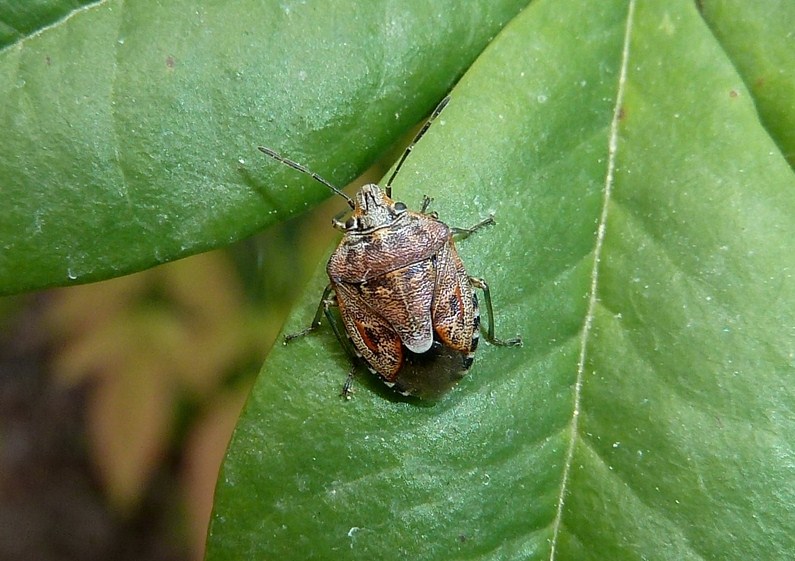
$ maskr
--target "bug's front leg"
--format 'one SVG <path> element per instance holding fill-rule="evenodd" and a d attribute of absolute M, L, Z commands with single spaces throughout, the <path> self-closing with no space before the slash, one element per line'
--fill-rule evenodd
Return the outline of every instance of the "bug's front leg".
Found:
<path fill-rule="evenodd" d="M 495 223 L 493 215 L 489 215 L 487 218 L 483 219 L 479 222 L 471 227 L 468 228 L 452 227 L 451 230 L 452 235 L 465 239 L 470 235 L 474 233 L 484 227 L 488 225 L 494 225 Z"/>
<path fill-rule="evenodd" d="M 433 201 L 433 198 L 426 196 L 428 195 L 423 195 L 423 198 L 420 211 L 421 214 L 428 214 L 426 211 L 430 205 Z M 438 215 L 434 212 L 429 213 L 435 218 L 438 218 Z"/>
<path fill-rule="evenodd" d="M 490 290 L 488 285 L 482 278 L 470 277 L 469 279 L 472 286 L 483 291 L 484 300 L 488 316 L 488 325 L 485 335 L 488 342 L 498 346 L 522 346 L 522 341 L 521 336 L 504 340 L 497 338 L 494 333 L 494 316 Z"/>
<path fill-rule="evenodd" d="M 470 235 L 481 229 L 482 227 L 495 224 L 494 217 L 490 213 L 490 215 L 476 224 L 469 228 L 455 227 L 450 227 L 451 233 L 454 236 L 460 237 L 460 239 L 465 239 Z M 437 212 L 435 211 L 428 212 L 428 208 L 434 199 L 424 194 L 420 212 L 438 220 L 439 217 Z"/>

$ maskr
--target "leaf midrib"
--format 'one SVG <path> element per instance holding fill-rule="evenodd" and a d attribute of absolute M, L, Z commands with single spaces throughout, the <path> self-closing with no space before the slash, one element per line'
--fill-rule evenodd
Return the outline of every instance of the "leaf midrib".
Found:
<path fill-rule="evenodd" d="M 589 341 L 595 309 L 598 303 L 597 291 L 599 276 L 599 266 L 606 232 L 609 206 L 614 181 L 615 163 L 618 144 L 618 128 L 626 85 L 630 38 L 632 30 L 636 0 L 630 0 L 628 7 L 621 56 L 620 69 L 615 102 L 609 131 L 607 167 L 603 192 L 603 199 L 594 246 L 588 304 L 581 331 L 580 348 L 577 366 L 577 373 L 574 388 L 574 396 L 569 436 L 569 444 L 566 452 L 555 517 L 552 526 L 552 536 L 550 546 L 550 561 L 555 561 L 558 540 L 562 524 L 563 512 L 578 433 L 578 424 L 581 405 L 582 387 Z"/>

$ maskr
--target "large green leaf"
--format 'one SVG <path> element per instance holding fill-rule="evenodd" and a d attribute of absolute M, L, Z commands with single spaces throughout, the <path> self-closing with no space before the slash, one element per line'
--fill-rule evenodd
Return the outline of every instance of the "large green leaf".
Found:
<path fill-rule="evenodd" d="M 321 186 L 272 166 L 255 148 L 260 142 L 288 152 L 342 185 L 360 173 L 443 95 L 502 25 L 528 2 L 521 0 L 468 2 L 465 8 L 453 1 L 302 2 L 249 0 L 234 2 L 180 0 L 153 3 L 110 0 L 79 9 L 59 21 L 50 20 L 62 5 L 41 3 L 42 10 L 17 10 L 0 3 L 0 19 L 26 27 L 7 36 L 17 38 L 0 52 L 0 242 L 0 295 L 45 286 L 107 278 L 222 245 L 251 234 L 329 195 Z M 40 27 L 35 34 L 29 32 L 37 16 Z"/>
<path fill-rule="evenodd" d="M 523 334 L 524 348 L 481 347 L 469 376 L 450 394 L 432 405 L 396 399 L 370 378 L 360 380 L 354 399 L 343 403 L 337 395 L 349 363 L 328 329 L 271 352 L 236 431 L 219 482 L 207 559 L 784 559 L 795 551 L 795 285 L 792 241 L 795 237 L 795 176 L 755 112 L 754 101 L 726 52 L 690 1 L 538 0 L 505 28 L 454 89 L 451 103 L 412 155 L 394 186 L 401 199 L 416 206 L 426 193 L 443 219 L 464 226 L 493 211 L 498 225 L 458 245 L 470 272 L 491 281 L 499 335 Z M 296 331 L 310 320 L 325 281 L 321 269 L 285 330 Z M 790 3 L 773 16 L 795 24 L 795 10 Z"/>

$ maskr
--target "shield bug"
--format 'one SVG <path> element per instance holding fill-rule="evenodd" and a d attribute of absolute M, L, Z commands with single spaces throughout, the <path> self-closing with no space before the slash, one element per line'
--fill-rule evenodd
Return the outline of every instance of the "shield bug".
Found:
<path fill-rule="evenodd" d="M 324 314 L 340 342 L 350 354 L 358 357 L 389 386 L 403 394 L 426 398 L 438 397 L 460 380 L 471 366 L 479 340 L 480 320 L 478 300 L 474 289 L 482 289 L 488 316 L 488 326 L 484 333 L 488 341 L 496 345 L 521 345 L 521 338 L 502 340 L 495 337 L 491 293 L 485 281 L 468 275 L 454 245 L 454 236 L 465 237 L 494 220 L 490 217 L 470 228 L 453 228 L 439 220 L 435 212 L 427 212 L 430 199 L 426 196 L 419 212 L 408 210 L 406 204 L 391 199 L 391 185 L 411 151 L 449 101 L 449 96 L 441 102 L 404 152 L 383 189 L 377 184 L 363 185 L 353 199 L 314 172 L 268 148 L 258 147 L 263 153 L 313 178 L 347 201 L 351 214 L 344 222 L 336 216 L 331 223 L 345 234 L 326 266 L 330 282 L 325 289 L 312 324 L 305 331 L 285 337 L 285 343 L 318 328 Z M 348 397 L 355 366 L 343 387 L 343 395 Z M 339 320 L 330 311 L 337 307 Z"/>

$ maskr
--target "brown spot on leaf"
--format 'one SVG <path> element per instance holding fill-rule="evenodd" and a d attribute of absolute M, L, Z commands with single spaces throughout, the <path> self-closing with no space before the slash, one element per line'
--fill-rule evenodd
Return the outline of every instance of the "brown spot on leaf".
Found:
<path fill-rule="evenodd" d="M 166 57 L 166 66 L 169 68 L 174 68 L 175 66 L 175 60 L 173 56 L 170 55 Z"/>
<path fill-rule="evenodd" d="M 730 98 L 734 98 L 738 97 L 739 93 L 735 90 L 730 90 L 729 95 Z"/>

